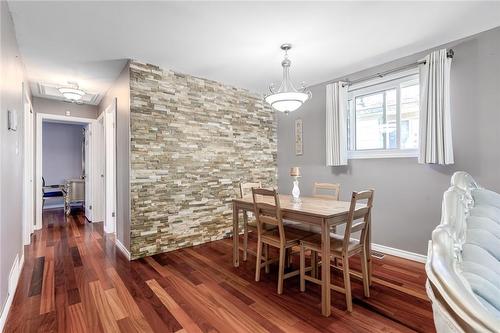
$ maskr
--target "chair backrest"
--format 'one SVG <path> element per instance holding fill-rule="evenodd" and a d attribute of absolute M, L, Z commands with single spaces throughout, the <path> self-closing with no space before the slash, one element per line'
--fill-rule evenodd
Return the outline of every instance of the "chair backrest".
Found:
<path fill-rule="evenodd" d="M 279 196 L 276 190 L 272 190 L 252 187 L 252 193 L 254 205 L 254 214 L 256 218 L 258 234 L 261 235 L 265 228 L 265 224 L 277 227 L 278 228 L 281 242 L 285 243 L 285 236 L 280 203 Z"/>
<path fill-rule="evenodd" d="M 339 200 L 340 190 L 340 184 L 330 183 L 323 183 L 315 182 L 314 185 L 313 192 L 313 196 L 315 197 L 332 200 Z M 333 190 L 333 194 L 322 194 L 322 190 L 323 191 L 331 193 Z"/>
<path fill-rule="evenodd" d="M 351 235 L 351 234 L 356 232 L 361 231 L 361 235 L 358 241 L 362 244 L 364 244 L 368 235 L 367 230 L 369 226 L 371 220 L 370 216 L 373 203 L 374 190 L 366 190 L 368 191 L 354 192 L 352 194 L 351 203 L 346 225 L 344 237 L 343 250 L 345 254 L 347 251 Z M 363 201 L 366 200 L 366 206 L 360 208 L 356 208 L 359 201 Z"/>
<path fill-rule="evenodd" d="M 253 194 L 252 193 L 251 188 L 260 188 L 262 187 L 260 182 L 248 182 L 246 183 L 240 183 L 240 194 L 242 198 L 247 195 Z"/>

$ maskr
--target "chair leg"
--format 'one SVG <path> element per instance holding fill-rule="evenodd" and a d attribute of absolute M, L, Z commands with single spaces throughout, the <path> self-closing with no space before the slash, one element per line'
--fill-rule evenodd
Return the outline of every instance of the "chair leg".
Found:
<path fill-rule="evenodd" d="M 285 257 L 286 253 L 285 248 L 280 248 L 279 253 L 279 263 L 278 282 L 278 294 L 282 294 L 283 292 L 284 275 L 285 263 Z"/>
<path fill-rule="evenodd" d="M 318 278 L 318 256 L 316 251 L 311 250 L 311 266 L 312 268 L 311 272 L 311 276 L 315 278 Z"/>
<path fill-rule="evenodd" d="M 244 220 L 243 226 L 244 230 L 243 245 L 243 261 L 247 261 L 247 257 L 248 241 L 248 216 L 246 212 L 244 212 L 243 215 L 243 222 Z"/>
<path fill-rule="evenodd" d="M 305 248 L 303 244 L 301 244 L 300 247 L 300 291 L 303 292 L 305 291 L 305 277 L 304 279 L 305 273 Z"/>
<path fill-rule="evenodd" d="M 349 263 L 348 259 L 345 255 L 342 257 L 343 269 L 344 285 L 345 291 L 347 310 L 348 312 L 352 312 L 352 301 L 351 286 L 350 282 Z"/>
<path fill-rule="evenodd" d="M 289 268 L 291 267 L 292 263 L 292 249 L 290 248 L 288 249 L 286 249 L 286 267 Z"/>
<path fill-rule="evenodd" d="M 367 253 L 366 248 L 363 248 L 363 250 L 361 254 L 362 259 L 361 257 L 362 263 L 361 261 L 362 275 L 364 292 L 364 296 L 368 298 L 370 297 L 370 291 L 369 286 L 370 288 L 369 281 L 368 272 L 368 268 Z"/>
<path fill-rule="evenodd" d="M 262 256 L 262 248 L 263 244 L 262 244 L 260 236 L 258 238 L 257 245 L 256 262 L 256 266 L 255 281 L 258 282 L 259 282 L 260 278 L 261 262 Z"/>
<path fill-rule="evenodd" d="M 269 272 L 269 246 L 268 244 L 264 244 L 264 249 L 265 267 L 265 273 L 268 274 Z"/>

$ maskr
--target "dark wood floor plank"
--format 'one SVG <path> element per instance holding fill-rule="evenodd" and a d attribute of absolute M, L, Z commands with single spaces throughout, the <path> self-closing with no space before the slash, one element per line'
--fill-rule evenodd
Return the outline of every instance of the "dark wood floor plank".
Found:
<path fill-rule="evenodd" d="M 31 296 L 40 295 L 42 289 L 43 277 L 45 262 L 45 257 L 39 257 L 35 259 L 35 264 L 33 269 L 30 287 L 28 296 L 31 297 Z"/>
<path fill-rule="evenodd" d="M 225 239 L 129 262 L 115 246 L 114 236 L 104 233 L 103 223 L 89 223 L 79 210 L 66 217 L 60 209 L 44 210 L 42 230 L 35 232 L 32 237 L 32 244 L 25 249 L 25 262 L 4 331 L 9 332 L 180 332 L 229 332 L 292 332 L 434 332 L 432 309 L 425 290 L 426 275 L 423 264 L 389 256 L 373 260 L 374 275 L 370 298 L 364 298 L 362 283 L 355 275 L 351 280 L 353 292 L 353 313 L 346 312 L 345 295 L 332 291 L 332 316 L 328 318 L 321 316 L 321 292 L 319 286 L 307 283 L 306 292 L 299 292 L 298 278 L 286 279 L 284 295 L 276 294 L 277 266 L 272 264 L 270 274 L 263 274 L 260 282 L 254 282 L 255 258 L 251 256 L 237 268 L 232 266 L 232 240 Z M 342 274 L 340 270 L 332 269 L 332 283 L 342 285 Z M 349 261 L 353 270 L 360 270 L 360 260 L 355 257 Z M 255 249 L 255 236 L 250 234 L 250 247 Z M 298 257 L 294 254 L 292 266 L 297 268 Z M 271 256 L 276 256 L 276 250 L 271 250 Z"/>

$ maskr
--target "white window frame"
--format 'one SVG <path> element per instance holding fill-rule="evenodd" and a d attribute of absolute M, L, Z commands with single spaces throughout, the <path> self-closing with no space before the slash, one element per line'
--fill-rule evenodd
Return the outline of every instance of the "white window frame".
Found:
<path fill-rule="evenodd" d="M 418 68 L 415 68 L 384 76 L 384 77 L 374 79 L 351 85 L 348 91 L 348 101 L 354 100 L 357 97 L 387 90 L 397 87 L 401 83 L 407 81 L 409 77 L 418 75 Z M 418 157 L 419 151 L 418 147 L 414 149 L 376 149 L 354 150 L 352 138 L 347 153 L 348 159 L 360 159 L 383 158 L 414 158 Z M 398 142 L 400 141 L 399 136 L 401 132 L 400 127 L 400 95 L 398 89 L 396 108 L 397 119 L 396 124 L 397 128 Z M 347 135 L 353 135 L 352 126 L 355 126 L 355 119 L 350 118 L 350 124 L 351 132 Z"/>

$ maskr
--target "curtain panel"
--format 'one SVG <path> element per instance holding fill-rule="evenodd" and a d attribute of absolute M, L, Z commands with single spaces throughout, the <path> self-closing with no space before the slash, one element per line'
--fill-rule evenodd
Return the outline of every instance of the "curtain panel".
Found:
<path fill-rule="evenodd" d="M 344 82 L 335 82 L 326 86 L 326 162 L 327 166 L 336 166 L 347 165 L 347 92 L 348 88 L 347 85 L 343 86 Z"/>
<path fill-rule="evenodd" d="M 447 50 L 443 49 L 431 53 L 425 57 L 426 63 L 420 67 L 420 116 L 419 139 L 419 163 L 428 164 L 454 164 L 452 140 L 452 135 L 450 103 L 450 71 L 452 59 L 447 56 Z"/>

